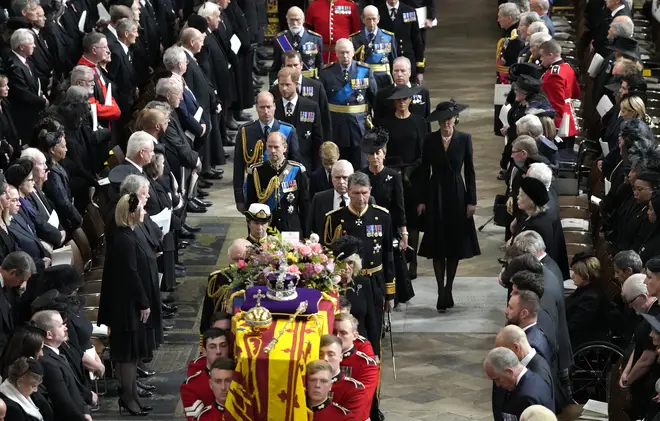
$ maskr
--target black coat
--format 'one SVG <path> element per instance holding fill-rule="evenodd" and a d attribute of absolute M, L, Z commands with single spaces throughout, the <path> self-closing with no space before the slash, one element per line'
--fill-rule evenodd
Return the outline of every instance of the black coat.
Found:
<path fill-rule="evenodd" d="M 50 78 L 53 73 L 53 67 L 51 55 L 43 32 L 40 30 L 38 35 L 32 28 L 35 40 L 35 48 L 31 58 L 34 65 L 34 72 L 41 82 L 41 85 L 44 92 L 48 89 Z"/>
<path fill-rule="evenodd" d="M 50 163 L 49 166 L 50 171 L 47 179 L 42 188 L 44 193 L 53 203 L 62 224 L 67 231 L 76 229 L 81 226 L 82 218 L 80 214 L 72 202 L 72 198 L 70 186 L 69 177 L 64 168 L 60 165 L 56 163 Z"/>
<path fill-rule="evenodd" d="M 42 365 L 44 373 L 43 380 L 43 385 L 52 404 L 56 421 L 84 421 L 85 411 L 89 412 L 87 406 L 91 401 L 91 391 L 84 385 L 80 381 L 74 370 L 62 352 L 58 355 L 51 349 L 44 345 L 43 353 L 44 357 L 40 360 Z"/>
<path fill-rule="evenodd" d="M 229 66 L 230 62 L 218 38 L 209 30 L 204 41 L 203 53 L 198 56 L 200 66 L 215 89 L 217 99 L 227 110 L 236 97 L 236 90 L 233 83 L 226 83 L 232 80 L 232 75 Z"/>
<path fill-rule="evenodd" d="M 25 408 L 19 402 L 15 401 L 8 397 L 4 393 L 0 393 L 0 398 L 5 402 L 6 406 L 6 410 L 5 419 L 13 421 L 36 421 L 40 419 L 29 415 Z M 46 419 L 44 414 L 39 411 L 44 420 L 45 421 L 52 421 Z M 38 403 L 33 401 L 35 405 L 40 410 Z M 52 412 L 50 415 L 53 416 Z"/>
<path fill-rule="evenodd" d="M 607 320 L 609 312 L 609 307 L 607 299 L 601 287 L 595 281 L 583 287 L 579 287 L 565 300 L 566 310 L 566 316 L 572 348 L 577 349 L 584 343 L 597 340 L 606 340 L 608 332 L 608 325 Z"/>
<path fill-rule="evenodd" d="M 46 214 L 43 207 L 34 203 L 36 193 L 32 193 L 24 199 L 29 203 L 21 205 L 19 213 L 30 225 L 36 233 L 39 238 L 57 248 L 62 242 L 61 234 L 58 228 L 48 223 L 50 214 Z M 31 206 L 31 212 L 26 208 Z"/>
<path fill-rule="evenodd" d="M 371 278 L 360 276 L 354 277 L 354 289 L 347 290 L 346 295 L 351 304 L 351 314 L 359 321 L 358 328 L 359 334 L 370 341 L 374 350 L 374 355 L 380 355 L 380 322 L 376 316 L 374 300 L 374 292 Z"/>
<path fill-rule="evenodd" d="M 252 66 L 252 58 L 250 48 L 250 30 L 245 15 L 237 3 L 231 1 L 226 9 L 222 11 L 222 22 L 219 29 L 227 28 L 225 35 L 229 41 L 234 34 L 241 40 L 241 47 L 236 55 L 237 63 L 237 69 L 235 69 L 235 73 L 237 81 L 237 105 L 242 109 L 248 108 L 253 105 L 254 101 L 253 95 Z"/>
<path fill-rule="evenodd" d="M 545 333 L 540 326 L 537 324 L 527 328 L 525 332 L 529 343 L 546 362 L 551 363 L 554 359 L 554 351 Z"/>
<path fill-rule="evenodd" d="M 121 111 L 122 116 L 128 120 L 136 97 L 136 88 L 138 83 L 133 62 L 133 56 L 130 50 L 126 53 L 123 46 L 118 42 L 109 43 L 111 55 L 111 61 L 107 66 L 108 76 L 115 82 L 113 85 L 112 94 L 116 101 Z"/>
<path fill-rule="evenodd" d="M 38 121 L 39 115 L 46 107 L 46 99 L 42 97 L 44 93 L 36 74 L 29 69 L 12 51 L 7 57 L 7 62 L 8 68 L 5 69 L 9 82 L 10 89 L 8 97 L 12 105 L 11 109 L 12 115 L 12 119 L 16 127 L 18 133 L 24 144 L 31 144 L 34 127 Z M 27 63 L 31 63 L 30 58 Z"/>
<path fill-rule="evenodd" d="M 159 139 L 159 143 L 163 145 L 165 149 L 165 157 L 177 181 L 180 186 L 182 181 L 181 177 L 182 173 L 182 169 L 194 169 L 197 165 L 199 159 L 199 155 L 192 147 L 192 145 L 182 128 L 177 114 L 173 112 L 170 116 L 170 122 L 166 131 Z"/>
<path fill-rule="evenodd" d="M 214 92 L 214 88 L 211 82 L 207 77 L 195 58 L 186 53 L 188 60 L 187 68 L 186 72 L 183 76 L 186 84 L 193 93 L 200 107 L 203 107 L 203 119 L 206 121 L 210 121 L 210 114 L 215 112 L 216 98 Z"/>
<path fill-rule="evenodd" d="M 541 377 L 544 381 L 550 388 L 553 393 L 553 400 L 554 398 L 555 385 L 553 373 L 549 363 L 540 355 L 537 352 L 531 359 L 528 363 L 526 367 L 531 371 Z"/>
<path fill-rule="evenodd" d="M 55 76 L 60 81 L 64 79 L 73 68 L 80 57 L 80 54 L 76 55 L 75 48 L 70 48 L 73 44 L 73 40 L 62 26 L 53 21 L 47 21 L 45 26 L 41 32 L 48 47 Z"/>
<path fill-rule="evenodd" d="M 377 5 L 380 16 L 379 27 L 394 33 L 394 38 L 399 41 L 395 44 L 398 55 L 406 57 L 411 61 L 412 76 L 414 77 L 417 72 L 424 73 L 424 44 L 416 14 L 415 9 L 401 2 L 399 3 L 396 15 L 394 21 L 391 19 L 387 4 L 384 2 Z"/>
<path fill-rule="evenodd" d="M 320 167 L 314 171 L 310 172 L 309 180 L 310 182 L 310 197 L 314 197 L 318 193 L 333 188 L 332 182 L 328 179 L 328 175 L 324 167 Z"/>
<path fill-rule="evenodd" d="M 425 137 L 422 153 L 422 163 L 420 167 L 420 182 L 428 186 L 428 195 L 422 196 L 421 201 L 426 204 L 424 228 L 420 230 L 425 232 L 419 251 L 420 256 L 432 258 L 454 257 L 460 259 L 466 259 L 480 254 L 480 250 L 473 218 L 466 218 L 467 204 L 476 205 L 477 198 L 471 135 L 454 130 L 450 144 L 446 151 L 439 131 L 431 133 Z M 461 170 L 466 174 L 464 180 Z"/>
<path fill-rule="evenodd" d="M 318 105 L 321 115 L 321 120 L 323 132 L 323 141 L 332 141 L 332 125 L 327 94 L 323 85 L 320 81 L 302 76 L 302 81 L 299 85 L 298 92 L 300 96 L 311 100 Z M 270 91 L 277 100 L 281 97 L 278 87 L 275 85 L 270 88 Z"/>
<path fill-rule="evenodd" d="M 319 106 L 312 101 L 299 95 L 291 117 L 287 117 L 285 111 L 282 98 L 276 99 L 275 119 L 289 123 L 296 128 L 300 154 L 304 165 L 308 171 L 313 171 L 321 166 L 319 152 L 320 145 L 323 143 L 323 131 Z"/>
<path fill-rule="evenodd" d="M 556 262 L 546 253 L 546 254 L 540 261 L 556 278 L 560 287 L 563 289 L 564 286 L 563 281 L 563 275 Z"/>
<path fill-rule="evenodd" d="M 33 259 L 38 260 L 42 259 L 46 256 L 46 252 L 34 229 L 31 228 L 29 223 L 19 214 L 13 215 L 13 216 L 8 228 L 11 235 L 20 249 L 30 255 Z"/>
<path fill-rule="evenodd" d="M 11 302 L 13 301 L 13 291 L 4 291 L 0 288 L 0 356 L 7 344 L 14 329 L 14 321 L 15 317 Z"/>
<path fill-rule="evenodd" d="M 504 415 L 509 414 L 519 420 L 523 411 L 528 407 L 534 405 L 542 405 L 554 412 L 554 402 L 551 389 L 542 378 L 529 369 L 521 378 L 513 391 L 506 393 L 493 393 L 493 399 L 492 403 L 494 419 L 496 421 L 505 421 L 510 418 Z"/>
<path fill-rule="evenodd" d="M 543 238 L 546 248 L 546 252 L 558 265 L 562 273 L 564 279 L 570 279 L 566 246 L 563 229 L 560 221 L 558 217 L 552 217 L 548 212 L 542 212 L 534 216 L 526 218 L 518 224 L 517 233 L 527 230 L 535 231 Z"/>
<path fill-rule="evenodd" d="M 544 288 L 544 292 L 541 298 L 541 311 L 538 318 L 538 325 L 545 333 L 547 338 L 557 357 L 556 364 L 560 370 L 568 370 L 573 363 L 573 353 L 566 319 L 565 300 L 563 290 L 563 283 L 560 288 L 560 283 L 548 268 L 544 267 L 543 270 Z M 550 365 L 554 366 L 554 362 Z"/>
<path fill-rule="evenodd" d="M 160 44 L 161 42 L 159 29 L 155 11 L 150 0 L 141 1 L 140 14 L 140 25 L 144 30 L 149 63 L 152 68 L 155 69 L 159 63 L 160 59 Z"/>

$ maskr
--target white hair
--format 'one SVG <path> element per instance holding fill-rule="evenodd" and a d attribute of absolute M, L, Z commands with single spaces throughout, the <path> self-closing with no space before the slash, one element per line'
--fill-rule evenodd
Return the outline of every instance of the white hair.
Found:
<path fill-rule="evenodd" d="M 186 53 L 183 47 L 177 46 L 173 46 L 165 50 L 163 57 L 163 63 L 166 69 L 170 71 L 177 67 L 178 63 L 183 63 L 187 61 Z"/>
<path fill-rule="evenodd" d="M 78 81 L 83 80 L 91 75 L 94 76 L 94 71 L 90 67 L 83 65 L 76 65 L 72 70 L 70 76 L 70 81 L 72 85 L 76 85 Z"/>
<path fill-rule="evenodd" d="M 550 7 L 550 4 L 548 0 L 537 0 L 536 2 L 538 7 L 542 9 L 542 10 L 546 12 L 549 11 Z"/>
<path fill-rule="evenodd" d="M 636 297 L 640 295 L 648 295 L 648 291 L 647 287 L 645 283 L 646 275 L 642 273 L 630 275 L 622 285 L 621 294 L 623 298 L 624 296 L 624 300 L 629 301 Z"/>
<path fill-rule="evenodd" d="M 338 40 L 337 41 L 335 47 L 336 48 L 337 48 L 341 45 L 339 44 L 345 44 L 348 46 L 350 46 L 351 50 L 355 50 L 354 49 L 353 43 L 348 39 L 346 38 L 342 38 Z"/>
<path fill-rule="evenodd" d="M 129 139 L 127 145 L 126 151 L 126 156 L 131 159 L 134 157 L 143 149 L 154 142 L 154 137 L 148 133 L 143 131 L 137 131 L 132 134 Z"/>
<path fill-rule="evenodd" d="M 538 47 L 545 42 L 549 41 L 553 38 L 549 34 L 549 33 L 538 32 L 531 35 L 529 39 L 530 46 L 536 46 Z"/>
<path fill-rule="evenodd" d="M 34 42 L 34 37 L 33 32 L 29 30 L 24 28 L 20 28 L 15 31 L 11 36 L 10 43 L 12 51 L 17 51 L 21 45 L 27 44 L 31 41 Z"/>
<path fill-rule="evenodd" d="M 546 247 L 543 239 L 540 234 L 535 231 L 529 230 L 525 230 L 520 233 L 514 238 L 513 243 L 517 249 L 524 251 L 526 253 L 530 253 L 534 255 L 539 255 L 546 251 Z"/>
<path fill-rule="evenodd" d="M 552 171 L 548 165 L 544 163 L 534 163 L 530 165 L 528 170 L 526 174 L 528 178 L 533 178 L 538 180 L 543 183 L 547 190 L 549 190 L 552 180 L 553 175 Z"/>
<path fill-rule="evenodd" d="M 333 164 L 332 168 L 331 173 L 334 173 L 335 169 L 339 170 L 343 168 L 349 170 L 349 175 L 353 173 L 354 173 L 354 168 L 350 161 L 342 159 L 340 159 Z"/>
<path fill-rule="evenodd" d="M 542 33 L 549 34 L 549 31 L 545 23 L 541 20 L 540 20 L 530 24 L 527 29 L 527 35 L 531 37 L 534 34 L 538 33 Z"/>
<path fill-rule="evenodd" d="M 183 87 L 181 80 L 178 78 L 174 78 L 165 78 L 159 79 L 156 85 L 155 91 L 157 96 L 165 97 L 169 93 L 182 91 Z"/>
<path fill-rule="evenodd" d="M 531 12 L 526 12 L 521 14 L 520 21 L 522 23 L 529 26 L 530 25 L 541 20 L 540 16 L 536 12 L 530 11 Z"/>
<path fill-rule="evenodd" d="M 31 147 L 30 147 L 23 150 L 22 151 L 20 157 L 30 159 L 33 163 L 37 163 L 39 160 L 45 163 L 46 159 L 46 158 L 44 154 L 39 149 Z"/>
<path fill-rule="evenodd" d="M 137 193 L 141 188 L 150 186 L 149 180 L 144 176 L 136 174 L 130 174 L 124 179 L 120 185 L 120 195 L 122 196 L 133 193 Z"/>
<path fill-rule="evenodd" d="M 613 30 L 614 36 L 618 37 L 622 37 L 629 38 L 633 37 L 634 31 L 634 22 L 630 17 L 626 16 L 619 16 L 614 19 L 610 26 Z"/>
<path fill-rule="evenodd" d="M 199 9 L 198 10 L 197 14 L 202 17 L 207 18 L 212 16 L 216 11 L 220 12 L 220 7 L 217 3 L 207 1 L 207 2 L 203 3 Z"/>
<path fill-rule="evenodd" d="M 507 16 L 512 18 L 515 21 L 519 21 L 520 17 L 520 10 L 518 6 L 516 4 L 512 3 L 504 3 L 498 6 L 499 11 L 501 11 L 503 16 Z"/>
<path fill-rule="evenodd" d="M 509 349 L 505 347 L 496 347 L 489 352 L 485 360 L 484 364 L 487 364 L 491 366 L 495 372 L 500 373 L 506 370 L 519 366 L 520 362 L 515 353 Z"/>
<path fill-rule="evenodd" d="M 393 62 L 392 66 L 398 62 L 404 62 L 409 70 L 411 70 L 412 67 L 410 59 L 404 56 L 398 56 Z"/>
<path fill-rule="evenodd" d="M 543 128 L 542 124 L 540 120 L 536 115 L 530 114 L 526 114 L 516 122 L 517 134 L 528 134 L 532 137 L 536 139 L 543 134 Z"/>

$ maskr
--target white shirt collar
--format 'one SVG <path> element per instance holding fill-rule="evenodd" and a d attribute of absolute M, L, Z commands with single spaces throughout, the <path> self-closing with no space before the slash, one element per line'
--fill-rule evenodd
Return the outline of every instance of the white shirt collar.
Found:
<path fill-rule="evenodd" d="M 620 6 L 615 9 L 611 12 L 611 16 L 614 17 L 617 12 L 625 8 L 625 4 L 621 4 Z"/>
<path fill-rule="evenodd" d="M 12 51 L 21 61 L 24 64 L 26 64 L 27 59 L 14 51 Z"/>
<path fill-rule="evenodd" d="M 119 43 L 121 46 L 125 54 L 128 54 L 129 51 L 129 47 L 125 45 L 122 41 L 119 41 Z"/>
<path fill-rule="evenodd" d="M 520 380 L 528 370 L 525 366 L 518 376 L 516 380 L 516 386 L 517 386 Z"/>
<path fill-rule="evenodd" d="M 526 367 L 536 354 L 537 353 L 535 349 L 531 347 L 531 351 L 521 360 L 520 361 L 521 364 Z"/>
<path fill-rule="evenodd" d="M 196 61 L 196 59 L 194 53 L 187 49 L 188 48 L 182 47 L 184 50 L 190 57 L 191 58 Z"/>
<path fill-rule="evenodd" d="M 3 288 L 4 286 L 4 280 L 1 273 L 0 274 L 0 288 Z"/>
<path fill-rule="evenodd" d="M 544 253 L 538 257 L 539 262 L 540 261 L 547 256 L 547 253 L 546 252 L 542 252 Z"/>
<path fill-rule="evenodd" d="M 524 331 L 526 331 L 530 328 L 536 325 L 537 323 L 538 322 L 534 322 L 532 323 L 527 326 L 521 329 Z"/>
<path fill-rule="evenodd" d="M 116 30 L 112 25 L 108 25 L 107 27 L 110 32 L 118 39 L 117 31 Z"/>
<path fill-rule="evenodd" d="M 34 33 L 38 35 L 39 35 L 40 29 L 41 28 L 32 27 L 34 28 L 31 28 Z"/>
<path fill-rule="evenodd" d="M 333 189 L 334 194 L 333 205 L 333 210 L 339 208 L 342 199 L 342 195 L 335 190 Z M 350 202 L 350 200 L 347 194 L 344 194 L 343 197 L 347 206 Z"/>
<path fill-rule="evenodd" d="M 295 109 L 297 102 L 298 96 L 297 94 L 290 100 L 288 100 L 284 98 L 282 98 L 283 104 L 285 108 L 286 108 L 289 102 L 293 104 L 293 108 Z"/>
<path fill-rule="evenodd" d="M 140 172 L 141 174 L 143 171 L 143 169 L 133 161 L 130 158 L 126 157 L 125 156 L 125 161 L 126 161 L 138 169 Z"/>
<path fill-rule="evenodd" d="M 59 349 L 50 345 L 44 343 L 44 346 L 49 348 L 54 351 L 57 355 L 60 355 L 60 353 Z"/>

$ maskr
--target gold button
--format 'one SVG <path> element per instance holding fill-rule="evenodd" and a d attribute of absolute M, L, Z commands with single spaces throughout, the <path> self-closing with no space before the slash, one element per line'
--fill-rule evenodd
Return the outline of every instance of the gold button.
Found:
<path fill-rule="evenodd" d="M 376 239 L 374 239 L 374 243 L 377 243 L 379 241 Z"/>
<path fill-rule="evenodd" d="M 380 218 L 376 217 L 375 216 L 375 220 L 378 220 Z"/>
<path fill-rule="evenodd" d="M 373 260 L 371 263 L 370 261 L 370 265 L 374 265 L 374 264 Z"/>
<path fill-rule="evenodd" d="M 341 219 L 340 222 L 343 223 L 344 223 L 344 219 Z"/>

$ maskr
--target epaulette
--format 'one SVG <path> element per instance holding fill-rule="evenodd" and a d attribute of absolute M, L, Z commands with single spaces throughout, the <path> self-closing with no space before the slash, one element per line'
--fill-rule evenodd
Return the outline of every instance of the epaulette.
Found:
<path fill-rule="evenodd" d="M 333 65 L 337 63 L 335 62 L 331 62 L 325 65 L 324 66 L 323 68 L 325 69 L 328 68 Z"/>
<path fill-rule="evenodd" d="M 301 172 L 305 172 L 306 171 L 305 167 L 302 163 L 295 161 L 291 160 L 287 161 L 291 164 L 300 168 Z"/>
<path fill-rule="evenodd" d="M 195 420 L 199 420 L 203 414 L 211 410 L 212 409 L 212 405 L 209 405 L 205 407 L 204 408 L 198 415 L 193 418 Z"/>
<path fill-rule="evenodd" d="M 290 126 L 288 127 L 294 128 L 294 126 L 289 123 L 286 122 L 281 120 L 278 120 L 280 124 L 281 125 Z"/>
<path fill-rule="evenodd" d="M 252 174 L 252 170 L 255 168 L 257 168 L 263 165 L 263 162 L 258 162 L 260 163 L 256 163 L 249 166 L 247 172 L 250 174 Z"/>
<path fill-rule="evenodd" d="M 325 215 L 326 217 L 344 208 L 336 208 L 338 209 L 334 209 L 327 212 L 326 213 Z"/>
<path fill-rule="evenodd" d="M 381 28 L 381 31 L 386 34 L 393 36 L 396 35 L 392 32 Z"/>
<path fill-rule="evenodd" d="M 372 364 L 377 365 L 376 361 L 370 357 L 366 354 L 360 351 L 356 351 L 356 353 L 355 354 L 366 360 L 367 364 L 367 365 Z"/>
<path fill-rule="evenodd" d="M 554 65 L 550 67 L 551 74 L 559 74 L 560 70 L 560 65 Z"/>
<path fill-rule="evenodd" d="M 371 207 L 382 211 L 389 214 L 389 210 L 388 209 L 378 205 L 374 204 L 372 204 Z"/>
<path fill-rule="evenodd" d="M 356 388 L 365 388 L 364 384 L 356 379 L 353 378 L 348 376 L 344 376 L 344 379 L 351 382 L 355 385 Z"/>
<path fill-rule="evenodd" d="M 365 63 L 366 62 L 356 61 L 356 64 L 361 66 L 364 67 L 370 67 L 369 64 Z"/>
<path fill-rule="evenodd" d="M 321 36 L 319 33 L 309 30 L 306 31 L 311 34 L 319 37 L 322 38 L 322 34 Z"/>
<path fill-rule="evenodd" d="M 193 379 L 198 376 L 202 373 L 202 370 L 199 370 L 194 374 L 190 376 L 185 380 L 184 384 L 186 384 L 190 382 Z"/>
<path fill-rule="evenodd" d="M 511 34 L 510 39 L 512 40 L 517 38 L 518 36 L 518 34 L 517 29 L 514 28 L 511 32 Z"/>
<path fill-rule="evenodd" d="M 357 339 L 355 340 L 361 341 L 359 342 L 366 343 L 368 341 L 367 338 L 363 337 L 362 335 L 358 335 Z"/>
<path fill-rule="evenodd" d="M 345 415 L 347 415 L 351 413 L 348 409 L 340 405 L 335 402 L 332 402 L 332 405 L 336 407 L 341 410 L 344 414 Z"/>
<path fill-rule="evenodd" d="M 350 34 L 349 37 L 352 37 L 357 35 L 360 34 L 361 31 L 357 31 L 357 32 Z"/>

